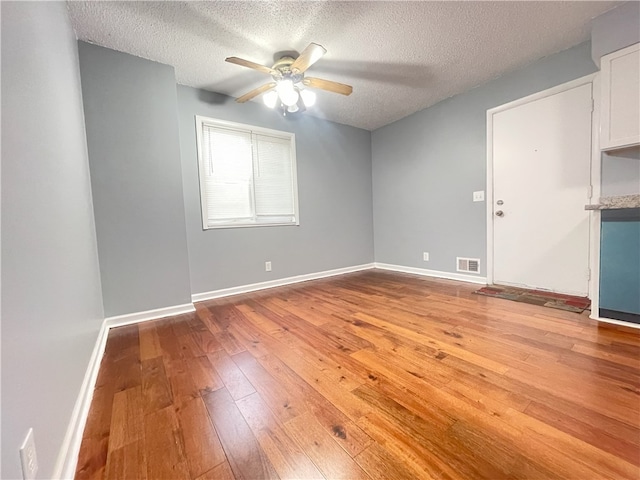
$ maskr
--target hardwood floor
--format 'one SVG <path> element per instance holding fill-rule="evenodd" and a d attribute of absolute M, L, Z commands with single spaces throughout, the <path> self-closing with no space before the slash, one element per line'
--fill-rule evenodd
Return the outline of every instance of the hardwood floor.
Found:
<path fill-rule="evenodd" d="M 111 330 L 79 456 L 76 478 L 219 479 L 301 478 L 458 479 L 640 479 L 640 331 L 599 325 L 586 316 L 471 294 L 477 286 L 374 270 L 195 304 L 198 312 Z"/>

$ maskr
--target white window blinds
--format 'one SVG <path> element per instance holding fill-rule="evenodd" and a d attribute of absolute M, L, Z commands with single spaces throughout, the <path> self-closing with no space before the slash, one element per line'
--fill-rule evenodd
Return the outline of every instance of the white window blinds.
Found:
<path fill-rule="evenodd" d="M 203 228 L 208 228 L 236 226 L 297 224 L 297 197 L 294 138 L 292 134 L 285 132 L 267 131 L 246 126 L 197 117 L 198 137 L 198 149 L 203 217 Z"/>

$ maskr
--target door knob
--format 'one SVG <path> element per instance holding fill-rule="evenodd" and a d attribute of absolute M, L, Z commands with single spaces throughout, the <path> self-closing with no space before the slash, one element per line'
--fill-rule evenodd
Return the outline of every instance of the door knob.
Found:
<path fill-rule="evenodd" d="M 499 217 L 503 217 L 504 216 L 504 212 L 501 210 L 499 210 L 495 212 L 495 215 Z"/>

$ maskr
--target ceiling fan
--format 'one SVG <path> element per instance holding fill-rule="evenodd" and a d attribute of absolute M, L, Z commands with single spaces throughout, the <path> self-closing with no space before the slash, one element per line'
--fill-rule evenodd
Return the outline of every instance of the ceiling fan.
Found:
<path fill-rule="evenodd" d="M 310 43 L 297 58 L 286 55 L 282 57 L 271 67 L 266 66 L 236 57 L 227 57 L 225 61 L 259 71 L 271 75 L 273 80 L 237 98 L 235 102 L 244 103 L 263 93 L 263 101 L 268 107 L 273 108 L 279 104 L 284 114 L 303 111 L 315 103 L 315 92 L 309 89 L 319 89 L 344 95 L 351 95 L 353 88 L 349 85 L 313 77 L 305 77 L 305 72 L 326 53 L 326 49 L 318 44 Z"/>

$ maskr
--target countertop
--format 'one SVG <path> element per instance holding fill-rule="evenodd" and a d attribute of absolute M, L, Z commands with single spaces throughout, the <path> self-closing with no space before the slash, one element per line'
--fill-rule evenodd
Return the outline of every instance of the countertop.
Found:
<path fill-rule="evenodd" d="M 629 209 L 640 208 L 640 194 L 634 194 L 636 195 L 613 196 L 600 198 L 600 204 L 585 205 L 585 210 L 606 210 Z"/>

